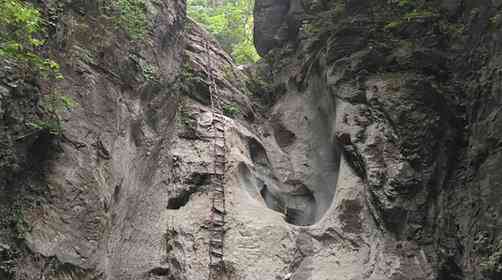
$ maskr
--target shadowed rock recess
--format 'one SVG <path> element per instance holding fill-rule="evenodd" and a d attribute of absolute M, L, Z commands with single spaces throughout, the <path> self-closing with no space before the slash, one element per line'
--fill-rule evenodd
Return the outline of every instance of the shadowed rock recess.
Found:
<path fill-rule="evenodd" d="M 237 66 L 211 35 L 185 16 L 185 0 L 146 1 L 147 32 L 142 40 L 133 40 L 102 7 L 102 1 L 42 1 L 35 1 L 50 25 L 44 51 L 59 61 L 65 80 L 50 82 L 18 70 L 6 61 L 0 59 L 0 280 L 209 280 L 210 220 L 215 158 L 208 71 L 212 73 L 216 89 L 212 99 L 220 122 L 224 124 L 225 146 L 225 218 L 222 253 L 225 268 L 213 280 L 502 280 L 502 26 L 502 1 L 490 0 L 383 1 L 379 0 L 255 0 L 254 44 L 263 59 L 254 65 Z M 60 114 L 64 135 L 57 136 L 28 124 L 42 120 L 41 97 L 53 89 L 74 99 L 79 105 Z"/>

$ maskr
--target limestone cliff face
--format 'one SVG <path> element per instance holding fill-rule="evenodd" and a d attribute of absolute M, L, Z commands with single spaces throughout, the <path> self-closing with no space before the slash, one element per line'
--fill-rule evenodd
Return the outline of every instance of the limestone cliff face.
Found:
<path fill-rule="evenodd" d="M 255 8 L 255 43 L 264 60 L 250 67 L 237 67 L 211 36 L 184 16 L 185 1 L 147 1 L 148 17 L 153 24 L 143 41 L 132 41 L 103 14 L 98 1 L 68 1 L 57 9 L 59 21 L 54 24 L 47 51 L 53 52 L 61 63 L 65 80 L 51 86 L 77 100 L 80 105 L 62 115 L 64 135 L 56 137 L 27 125 L 41 117 L 40 96 L 48 93 L 46 82 L 20 76 L 8 65 L 0 61 L 0 279 L 79 279 L 133 280 L 147 279 L 208 280 L 214 161 L 213 127 L 215 118 L 224 125 L 225 180 L 224 269 L 215 279 L 292 279 L 296 280 L 387 279 L 500 279 L 502 258 L 500 214 L 500 104 L 500 30 L 499 1 L 363 1 L 257 0 Z M 52 1 L 42 1 L 42 6 L 53 14 Z M 211 79 L 217 91 L 210 94 Z"/>
<path fill-rule="evenodd" d="M 1 103 L 2 146 L 0 190 L 0 279 L 158 279 L 163 272 L 160 250 L 165 230 L 161 215 L 165 205 L 165 183 L 170 176 L 170 159 L 164 151 L 173 135 L 177 95 L 174 85 L 182 64 L 184 13 L 184 1 L 147 1 L 147 13 L 152 27 L 142 41 L 132 41 L 104 11 L 100 1 L 67 1 L 60 3 L 41 1 L 41 8 L 44 13 L 53 13 L 48 49 L 60 62 L 65 79 L 54 86 L 54 90 L 74 98 L 79 105 L 61 115 L 65 134 L 61 137 L 54 137 L 46 132 L 35 129 L 28 124 L 41 116 L 38 110 L 41 96 L 48 94 L 44 81 L 25 80 L 8 72 L 10 68 L 2 60 Z"/>
<path fill-rule="evenodd" d="M 345 163 L 354 174 L 349 176 L 360 189 L 359 210 L 351 209 L 351 215 L 366 213 L 371 219 L 363 221 L 369 231 L 381 236 L 369 242 L 379 259 L 370 253 L 359 268 L 369 273 L 359 278 L 338 274 L 334 268 L 333 279 L 497 279 L 501 277 L 500 214 L 502 210 L 497 202 L 500 196 L 500 179 L 496 168 L 501 165 L 499 151 L 500 93 L 498 72 L 500 59 L 500 2 L 495 1 L 291 1 L 288 5 L 257 1 L 255 12 L 258 30 L 272 18 L 277 20 L 274 24 L 255 32 L 257 47 L 272 65 L 276 83 L 285 85 L 291 93 L 298 92 L 303 100 L 312 93 L 333 99 L 337 121 L 330 123 L 337 145 L 343 152 L 333 208 L 343 208 L 343 194 L 337 193 L 345 187 L 343 171 Z"/>

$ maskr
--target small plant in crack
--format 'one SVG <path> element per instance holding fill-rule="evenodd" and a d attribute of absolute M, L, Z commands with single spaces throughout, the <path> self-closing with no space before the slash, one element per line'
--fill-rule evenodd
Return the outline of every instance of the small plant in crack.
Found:
<path fill-rule="evenodd" d="M 223 107 L 223 111 L 224 115 L 231 118 L 235 118 L 240 112 L 240 108 L 237 106 L 232 104 L 228 104 L 224 106 Z"/>
<path fill-rule="evenodd" d="M 193 128 L 194 124 L 193 125 L 193 120 L 186 106 L 185 100 L 182 99 L 179 103 L 178 108 L 179 115 L 179 119 L 180 123 L 183 127 L 188 129 Z"/>
<path fill-rule="evenodd" d="M 48 131 L 52 135 L 58 136 L 62 135 L 63 131 L 62 120 L 62 113 L 70 111 L 79 105 L 72 97 L 65 95 L 61 94 L 55 91 L 45 96 L 44 95 L 42 100 L 41 105 L 47 116 L 45 119 L 39 120 L 34 121 L 27 124 L 27 125 L 40 130 L 44 130 Z"/>

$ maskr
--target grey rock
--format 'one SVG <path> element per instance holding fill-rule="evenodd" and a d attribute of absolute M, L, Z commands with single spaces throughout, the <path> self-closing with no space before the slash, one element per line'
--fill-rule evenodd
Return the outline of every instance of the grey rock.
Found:
<path fill-rule="evenodd" d="M 226 160 L 224 178 L 226 212 L 222 248 L 225 271 L 218 274 L 219 279 L 406 280 L 460 279 L 471 280 L 500 279 L 501 225 L 501 133 L 500 32 L 488 28 L 496 1 L 441 1 L 449 23 L 463 26 L 462 36 L 447 34 L 428 17 L 407 21 L 395 30 L 382 30 L 379 24 L 391 20 L 398 1 L 255 1 L 255 39 L 259 53 L 276 55 L 271 64 L 238 68 L 206 31 L 183 17 L 184 0 L 147 3 L 148 16 L 157 21 L 143 42 L 131 43 L 124 34 L 109 30 L 97 4 L 74 1 L 61 11 L 64 15 L 58 31 L 66 78 L 57 88 L 76 99 L 80 106 L 62 114 L 64 137 L 56 138 L 42 131 L 33 131 L 24 123 L 41 119 L 40 98 L 46 86 L 0 70 L 1 82 L 16 84 L 16 88 L 1 88 L 0 121 L 0 277 L 4 279 L 77 279 L 140 280 L 155 279 L 190 280 L 207 279 L 209 271 L 209 227 L 214 156 L 212 121 L 216 118 L 225 125 L 225 142 L 216 141 Z M 319 28 L 305 32 L 303 19 L 308 16 Z M 228 114 L 228 107 L 238 108 L 238 113 Z M 94 38 L 100 29 L 107 37 Z M 209 96 L 212 79 L 216 90 Z M 146 77 L 144 69 L 154 70 Z"/>
<path fill-rule="evenodd" d="M 449 15 L 454 15 L 458 12 L 460 7 L 462 3 L 462 1 L 456 0 L 444 0 L 441 2 L 441 6 L 442 8 L 447 10 Z"/>
<path fill-rule="evenodd" d="M 5 251 L 9 251 L 10 250 L 10 246 L 6 245 L 7 244 L 0 243 L 0 253 Z"/>
<path fill-rule="evenodd" d="M 254 40 L 258 53 L 262 56 L 266 55 L 271 49 L 281 46 L 287 39 L 288 34 L 286 20 L 289 10 L 290 4 L 290 0 L 260 0 L 255 1 L 254 16 L 255 20 L 254 27 Z"/>

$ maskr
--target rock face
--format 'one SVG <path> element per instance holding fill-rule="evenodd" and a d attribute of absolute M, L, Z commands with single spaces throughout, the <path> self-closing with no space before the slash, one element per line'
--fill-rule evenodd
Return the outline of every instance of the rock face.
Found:
<path fill-rule="evenodd" d="M 159 279 L 165 272 L 160 253 L 166 231 L 160 210 L 165 209 L 165 183 L 170 176 L 170 158 L 162 151 L 171 138 L 175 120 L 177 94 L 173 85 L 182 65 L 184 10 L 184 1 L 162 1 L 147 5 L 148 15 L 155 23 L 143 42 L 134 42 L 123 32 L 114 28 L 114 22 L 99 9 L 98 1 L 67 1 L 57 9 L 57 22 L 53 22 L 55 30 L 50 30 L 49 45 L 61 65 L 65 79 L 56 85 L 54 89 L 74 98 L 79 105 L 61 115 L 64 131 L 63 137 L 54 137 L 44 131 L 35 130 L 27 123 L 37 119 L 37 105 L 41 95 L 48 94 L 43 83 L 23 79 L 2 72 L 1 88 L 2 126 L 2 151 L 13 159 L 1 156 L 2 168 L 0 183 L 0 244 L 5 245 L 0 252 L 0 279 Z M 52 4 L 42 1 L 43 9 Z M 2 63 L 2 71 L 10 69 Z"/>
<path fill-rule="evenodd" d="M 255 23 L 254 28 L 256 48 L 259 54 L 263 56 L 272 48 L 280 46 L 281 41 L 283 41 L 287 35 L 287 29 L 282 25 L 285 23 L 289 8 L 289 0 L 273 1 L 275 0 L 269 0 L 267 1 L 260 1 L 256 2 L 254 11 Z"/>
<path fill-rule="evenodd" d="M 272 49 L 283 46 L 286 42 L 294 43 L 295 37 L 302 20 L 304 16 L 303 5 L 302 1 L 298 0 L 289 1 L 291 0 L 268 0 L 264 1 L 256 1 L 255 4 L 254 15 L 255 19 L 254 26 L 254 40 L 257 52 L 262 56 L 266 55 Z"/>
<path fill-rule="evenodd" d="M 266 48 L 267 60 L 271 62 L 276 83 L 283 84 L 293 92 L 300 91 L 303 99 L 314 92 L 331 96 L 336 104 L 337 121 L 332 125 L 337 144 L 342 150 L 341 169 L 345 162 L 361 181 L 361 211 L 365 209 L 375 224 L 370 225 L 364 220 L 370 232 L 379 231 L 383 239 L 373 239 L 370 244 L 382 244 L 386 248 L 400 248 L 393 252 L 386 252 L 386 258 L 396 260 L 396 265 L 377 273 L 353 278 L 340 275 L 332 279 L 495 279 L 501 278 L 500 209 L 494 201 L 499 195 L 500 178 L 493 168 L 500 167 L 497 130 L 500 93 L 496 74 L 500 50 L 500 3 L 496 1 L 438 1 L 429 4 L 422 1 L 303 1 L 304 14 L 297 15 L 297 20 L 304 23 L 297 29 L 282 30 L 283 34 L 295 34 L 283 38 L 280 44 Z M 404 260 L 410 249 L 424 259 L 419 271 Z M 339 171 L 334 207 L 339 209 L 343 194 L 337 194 L 343 183 L 343 172 Z M 267 32 L 255 32 L 257 46 L 268 38 Z M 381 264 L 378 259 L 367 258 L 363 268 Z M 258 12 L 256 22 L 266 22 L 267 14 Z M 266 1 L 258 1 L 255 10 L 260 11 Z M 295 42 L 296 47 L 291 49 L 289 42 Z"/>
<path fill-rule="evenodd" d="M 21 76 L 8 62 L 0 62 L 0 279 L 208 280 L 209 265 L 212 177 L 214 167 L 213 117 L 224 123 L 225 180 L 224 269 L 215 279 L 334 280 L 500 279 L 502 271 L 501 195 L 500 118 L 500 1 L 373 1 L 255 0 L 255 44 L 264 61 L 247 68 L 237 67 L 211 36 L 184 16 L 185 1 L 145 1 L 151 28 L 142 41 L 134 41 L 114 26 L 96 1 L 69 1 L 57 10 L 60 15 L 50 31 L 49 48 L 60 62 L 65 79 L 51 87 L 75 99 L 80 105 L 62 114 L 63 134 L 58 137 L 29 125 L 41 119 L 40 101 L 50 88 L 44 81 Z M 51 1 L 41 1 L 41 5 L 53 13 Z"/>

